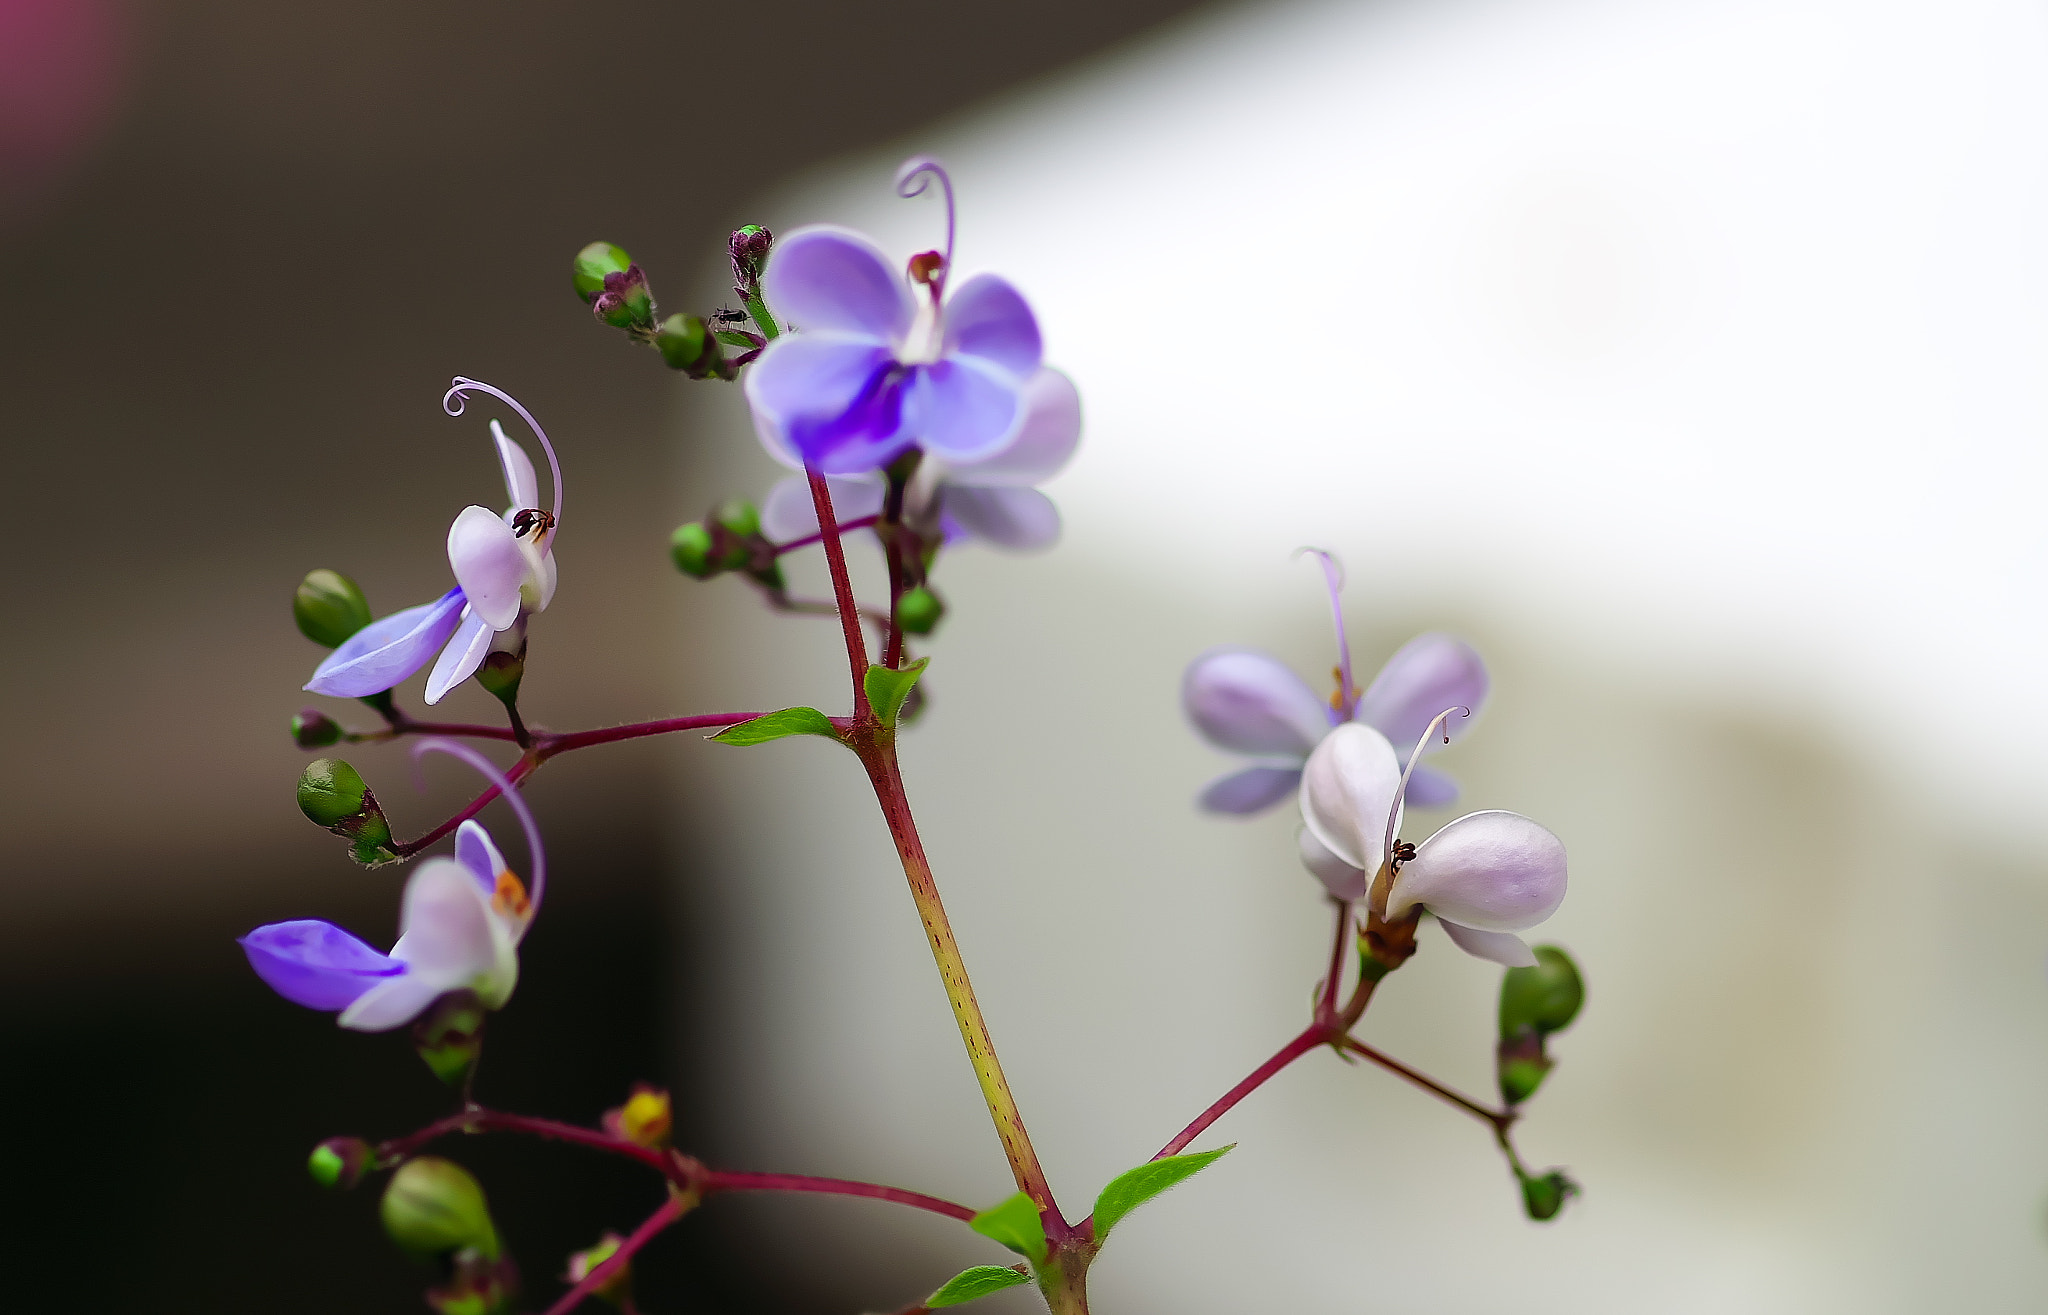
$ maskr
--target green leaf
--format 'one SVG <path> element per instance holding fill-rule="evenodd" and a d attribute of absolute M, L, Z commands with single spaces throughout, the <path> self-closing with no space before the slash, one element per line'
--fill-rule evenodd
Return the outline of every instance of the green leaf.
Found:
<path fill-rule="evenodd" d="M 1143 1164 L 1119 1176 L 1104 1188 L 1097 1198 L 1093 1213 L 1095 1240 L 1098 1244 L 1105 1240 L 1116 1223 L 1139 1206 L 1194 1175 L 1234 1148 L 1234 1143 L 1212 1151 L 1166 1157 Z"/>
<path fill-rule="evenodd" d="M 975 1231 L 1030 1259 L 1035 1265 L 1044 1263 L 1047 1253 L 1047 1244 L 1039 1208 L 1026 1194 L 1019 1192 L 1001 1203 L 974 1216 L 968 1224 Z"/>
<path fill-rule="evenodd" d="M 794 735 L 809 734 L 838 739 L 838 732 L 824 714 L 813 708 L 800 706 L 778 710 L 736 725 L 708 738 L 715 742 L 745 747 L 761 744 Z"/>
<path fill-rule="evenodd" d="M 901 670 L 871 664 L 864 677 L 864 686 L 868 702 L 885 725 L 895 725 L 902 706 L 930 660 L 928 656 Z"/>
<path fill-rule="evenodd" d="M 961 1272 L 925 1300 L 924 1305 L 933 1309 L 961 1305 L 992 1293 L 1029 1282 L 1029 1276 L 1013 1267 L 997 1266 L 976 1266 Z"/>

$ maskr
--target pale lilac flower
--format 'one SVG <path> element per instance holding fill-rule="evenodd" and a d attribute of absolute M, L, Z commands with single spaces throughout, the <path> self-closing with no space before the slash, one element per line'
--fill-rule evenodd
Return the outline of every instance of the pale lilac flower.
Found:
<path fill-rule="evenodd" d="M 904 492 L 903 522 L 927 537 L 950 545 L 977 540 L 1016 552 L 1050 547 L 1061 531 L 1055 504 L 1034 486 L 1055 476 L 1073 455 L 1081 432 L 1079 395 L 1066 375 L 1045 366 L 1024 387 L 1025 415 L 1014 437 L 994 454 L 972 461 L 950 461 L 927 451 Z M 762 531 L 772 541 L 785 542 L 817 534 L 818 524 L 807 478 L 795 474 L 776 483 L 761 506 Z M 845 523 L 881 512 L 887 486 L 879 472 L 828 478 L 836 518 Z M 771 452 L 790 466 L 801 466 L 792 454 L 769 445 Z"/>
<path fill-rule="evenodd" d="M 339 1025 L 361 1031 L 386 1031 L 412 1021 L 443 993 L 473 990 L 487 1009 L 500 1009 L 511 997 L 518 975 L 517 947 L 537 914 L 545 889 L 545 859 L 535 824 L 521 797 L 487 761 L 462 746 L 427 740 L 421 750 L 455 753 L 486 771 L 518 814 L 530 846 L 533 875 L 531 898 L 484 828 L 472 819 L 458 829 L 455 856 L 428 858 L 411 875 L 403 895 L 400 936 L 387 955 L 323 920 L 298 920 L 261 926 L 239 940 L 255 973 L 286 999 L 313 1009 L 339 1012 Z"/>
<path fill-rule="evenodd" d="M 1470 954 L 1509 966 L 1534 966 L 1536 959 L 1516 933 L 1542 922 L 1561 905 L 1567 885 L 1566 854 L 1557 837 L 1528 817 L 1493 809 L 1460 816 L 1411 849 L 1395 840 L 1403 812 L 1404 776 L 1396 750 L 1378 730 L 1354 721 L 1333 729 L 1309 755 L 1298 791 L 1305 827 L 1300 839 L 1303 863 L 1337 898 L 1350 901 L 1366 894 L 1376 873 L 1390 871 L 1382 916 L 1397 920 L 1420 906 L 1434 914 L 1453 942 Z"/>
<path fill-rule="evenodd" d="M 971 462 L 992 456 L 1011 442 L 1026 411 L 1024 392 L 1041 367 L 1042 345 L 1035 317 L 1017 289 L 997 275 L 976 275 L 945 296 L 952 269 L 954 216 L 951 181 L 936 162 L 921 157 L 907 162 L 897 177 L 899 195 L 918 195 L 928 175 L 941 181 L 947 210 L 947 246 L 937 267 L 920 263 L 914 276 L 900 273 L 866 236 L 832 225 L 799 228 L 777 241 L 761 280 L 767 302 L 793 329 L 774 340 L 745 376 L 744 390 L 763 440 L 827 474 L 848 475 L 876 470 L 915 446 L 948 462 Z"/>
<path fill-rule="evenodd" d="M 558 580 L 552 550 L 561 515 L 562 487 L 559 465 L 550 442 L 531 415 L 514 398 L 487 384 L 459 377 L 444 398 L 444 410 L 453 417 L 463 413 L 466 390 L 484 391 L 509 403 L 532 428 L 551 463 L 553 510 L 541 509 L 535 469 L 524 451 L 493 419 L 490 428 L 504 476 L 509 505 L 502 515 L 473 504 L 457 516 L 448 533 L 447 556 L 458 585 L 440 598 L 378 620 L 344 642 L 320 664 L 305 690 L 340 697 L 363 697 L 388 690 L 414 673 L 441 650 L 426 686 L 425 703 L 434 704 L 476 671 L 491 650 L 518 653 L 524 648 L 526 617 L 548 607 Z"/>
<path fill-rule="evenodd" d="M 1361 695 L 1352 680 L 1350 655 L 1339 600 L 1340 576 L 1330 555 L 1318 551 L 1329 585 L 1339 650 L 1336 697 L 1326 702 L 1280 660 L 1258 650 L 1219 647 L 1191 662 L 1182 682 L 1182 706 L 1193 725 L 1213 746 L 1252 760 L 1252 765 L 1211 782 L 1197 799 L 1204 811 L 1244 815 L 1261 811 L 1296 793 L 1303 763 L 1333 728 L 1351 721 L 1372 727 L 1396 744 L 1418 743 L 1419 734 L 1443 708 L 1462 706 L 1476 713 L 1488 693 L 1489 677 L 1477 652 L 1455 637 L 1435 632 L 1417 636 L 1395 652 Z M 1459 789 L 1451 777 L 1417 764 L 1409 777 L 1405 801 L 1421 808 L 1455 803 Z"/>

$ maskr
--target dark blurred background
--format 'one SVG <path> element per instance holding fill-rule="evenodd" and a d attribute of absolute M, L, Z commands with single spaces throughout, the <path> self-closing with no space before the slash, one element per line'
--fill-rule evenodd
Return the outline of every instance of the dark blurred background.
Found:
<path fill-rule="evenodd" d="M 304 1153 L 328 1134 L 392 1135 L 434 1115 L 448 1100 L 397 1037 L 359 1037 L 274 998 L 250 977 L 232 937 L 265 920 L 318 915 L 388 939 L 401 875 L 357 871 L 289 802 L 301 759 L 284 728 L 318 652 L 292 630 L 286 599 L 305 569 L 331 565 L 360 579 L 380 615 L 444 590 L 443 527 L 461 504 L 500 496 L 479 419 L 445 420 L 437 398 L 456 372 L 508 387 L 572 450 L 561 596 L 537 642 L 524 700 L 544 722 L 583 725 L 673 713 L 660 657 L 683 620 L 682 591 L 662 552 L 666 530 L 697 512 L 669 495 L 691 455 L 669 441 L 679 380 L 590 321 L 567 288 L 570 254 L 600 236 L 631 249 L 670 309 L 710 309 L 722 240 L 761 192 L 805 165 L 897 135 L 1177 17 L 1187 0 L 1049 0 L 1029 7 L 935 3 L 635 4 L 116 5 L 109 0 L 0 0 L 0 426 L 10 489 L 0 813 L 0 1113 L 12 1135 L 1 1237 L 8 1308 L 416 1310 L 424 1278 L 381 1238 L 371 1193 L 321 1195 L 304 1180 Z M 520 998 L 493 1026 L 483 1090 L 494 1103 L 587 1123 L 641 1077 L 672 1082 L 696 947 L 718 937 L 714 900 L 669 876 L 680 831 L 663 786 L 663 745 L 648 743 L 558 763 L 534 785 L 557 871 L 548 913 L 527 945 Z M 660 1198 L 642 1176 L 556 1148 L 479 1139 L 459 1152 L 486 1180 L 541 1306 L 561 1255 L 640 1219 Z M 662 1239 L 640 1268 L 646 1303 L 667 1310 L 846 1310 L 832 1280 L 755 1243 L 738 1202 Z M 380 786 L 400 834 L 415 834 L 474 788 L 443 764 L 414 792 L 395 749 L 351 753 Z M 681 1137 L 715 1156 L 721 1137 L 682 1092 Z M 443 708 L 479 720 L 492 709 L 467 688 Z"/>

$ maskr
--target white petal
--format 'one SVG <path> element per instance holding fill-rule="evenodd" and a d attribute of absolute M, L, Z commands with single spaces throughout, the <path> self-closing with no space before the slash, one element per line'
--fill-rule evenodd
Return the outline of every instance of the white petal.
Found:
<path fill-rule="evenodd" d="M 514 532 L 500 516 L 474 504 L 461 512 L 450 527 L 447 548 L 451 568 L 471 607 L 494 629 L 509 627 L 519 614 L 521 587 L 527 579 L 529 563 Z"/>
<path fill-rule="evenodd" d="M 341 1027 L 368 1032 L 386 1031 L 409 1023 L 450 987 L 412 972 L 408 972 L 384 980 L 358 998 L 338 1016 L 337 1021 Z"/>
<path fill-rule="evenodd" d="M 507 436 L 498 420 L 492 419 L 490 426 L 502 466 L 509 503 L 508 513 L 514 513 L 520 510 L 540 507 L 537 477 L 533 465 L 521 447 Z"/>
<path fill-rule="evenodd" d="M 1394 749 L 1378 731 L 1353 721 L 1334 728 L 1315 748 L 1305 765 L 1299 797 L 1305 823 L 1314 836 L 1347 864 L 1375 873 L 1384 861 L 1386 831 L 1390 812 L 1397 807 L 1401 771 Z"/>
<path fill-rule="evenodd" d="M 1350 901 L 1365 896 L 1371 874 L 1349 864 L 1332 852 L 1304 827 L 1298 834 L 1299 853 L 1304 866 L 1323 883 L 1331 895 L 1339 900 Z"/>
<path fill-rule="evenodd" d="M 1535 967 L 1538 960 L 1526 944 L 1514 933 L 1483 931 L 1440 919 L 1439 924 L 1453 943 L 1470 955 L 1509 967 Z"/>
<path fill-rule="evenodd" d="M 1425 906 L 1441 918 L 1483 931 L 1519 931 L 1542 922 L 1563 902 L 1567 883 L 1565 850 L 1556 836 L 1532 820 L 1509 812 L 1495 810 L 1470 814 L 1455 820 L 1417 847 L 1416 858 L 1403 865 L 1389 895 L 1387 917 L 1398 917 L 1416 905 Z"/>
<path fill-rule="evenodd" d="M 443 989 L 465 987 L 476 990 L 488 1008 L 498 1008 L 510 994 L 517 975 L 516 949 L 510 930 L 491 910 L 489 899 L 464 863 L 444 857 L 427 860 L 412 876 L 405 891 L 401 939 L 392 956 L 406 961 L 410 973 L 446 984 Z"/>
<path fill-rule="evenodd" d="M 451 690 L 475 672 L 489 649 L 494 631 L 472 608 L 465 607 L 460 625 L 443 650 L 428 678 L 424 698 L 427 705 L 435 705 Z"/>

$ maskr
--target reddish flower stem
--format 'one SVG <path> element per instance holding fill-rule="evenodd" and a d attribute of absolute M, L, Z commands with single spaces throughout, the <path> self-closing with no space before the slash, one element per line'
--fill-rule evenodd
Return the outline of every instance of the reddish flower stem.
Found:
<path fill-rule="evenodd" d="M 773 546 L 776 556 L 821 542 L 824 537 L 823 530 L 816 533 Z M 880 513 L 847 521 L 839 525 L 839 529 L 842 534 L 874 526 L 880 519 Z"/>
<path fill-rule="evenodd" d="M 673 1179 L 678 1172 L 672 1159 L 665 1153 L 614 1137 L 601 1131 L 546 1119 L 474 1107 L 431 1124 L 407 1136 L 383 1142 L 375 1149 L 379 1162 L 411 1156 L 427 1144 L 451 1134 L 502 1131 L 523 1133 L 604 1151 L 639 1161 Z"/>
<path fill-rule="evenodd" d="M 736 725 L 760 715 L 752 712 L 703 714 L 641 722 L 571 733 L 553 734 L 543 733 L 536 737 L 536 752 L 542 760 L 564 752 L 582 748 L 686 730 Z"/>
<path fill-rule="evenodd" d="M 789 1174 L 709 1171 L 698 1181 L 706 1197 L 724 1192 L 771 1191 L 827 1194 L 883 1200 L 924 1210 L 962 1221 L 971 1220 L 977 1212 L 972 1208 L 929 1195 L 883 1185 L 848 1180 Z"/>
<path fill-rule="evenodd" d="M 493 785 L 453 816 L 415 840 L 392 844 L 392 852 L 401 857 L 410 857 L 454 831 L 464 822 L 477 815 L 500 794 L 499 787 Z M 505 771 L 506 780 L 515 785 L 539 767 L 541 761 L 530 751 Z"/>
<path fill-rule="evenodd" d="M 1344 1048 L 1394 1073 L 1424 1090 L 1488 1123 L 1503 1137 L 1518 1116 L 1513 1110 L 1496 1110 L 1476 1101 L 1370 1046 L 1347 1036 L 1340 1042 Z"/>
<path fill-rule="evenodd" d="M 614 1254 L 592 1269 L 547 1311 L 545 1315 L 565 1315 L 577 1307 L 588 1296 L 607 1283 L 617 1271 L 628 1263 L 633 1255 L 661 1232 L 682 1217 L 690 1206 L 682 1199 L 672 1196 L 667 1201 L 622 1242 Z"/>
<path fill-rule="evenodd" d="M 1318 1019 L 1328 1019 L 1336 1014 L 1336 1000 L 1343 970 L 1346 950 L 1351 939 L 1351 910 L 1348 902 L 1332 899 L 1335 905 L 1336 921 L 1330 960 L 1323 986 L 1318 1011 Z"/>
<path fill-rule="evenodd" d="M 850 669 L 855 720 L 864 721 L 871 716 L 865 690 L 865 675 L 869 663 L 839 529 L 834 516 L 828 484 L 823 474 L 814 466 L 806 465 L 806 472 L 840 616 Z"/>
<path fill-rule="evenodd" d="M 1315 1024 L 1304 1030 L 1217 1100 L 1153 1156 L 1155 1160 L 1180 1153 L 1196 1138 L 1242 1100 L 1302 1055 L 1334 1039 L 1327 1024 Z"/>

